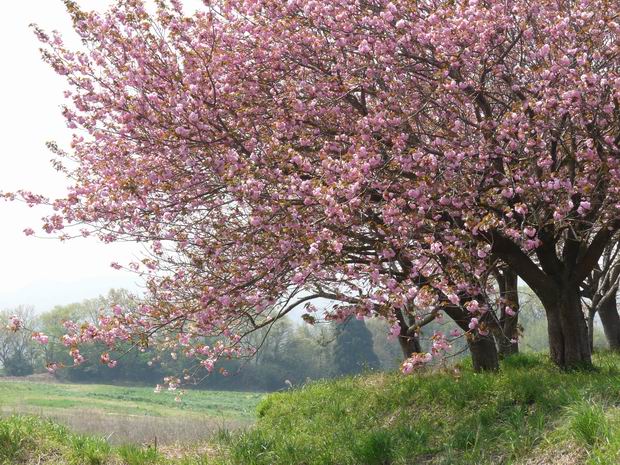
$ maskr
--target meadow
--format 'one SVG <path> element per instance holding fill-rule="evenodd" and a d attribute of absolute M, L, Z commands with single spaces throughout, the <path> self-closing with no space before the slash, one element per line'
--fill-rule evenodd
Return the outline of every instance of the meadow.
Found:
<path fill-rule="evenodd" d="M 187 390 L 181 397 L 181 401 L 174 400 L 179 393 L 165 391 L 155 393 L 153 387 L 126 387 L 92 384 L 73 384 L 6 380 L 0 379 L 0 410 L 3 415 L 28 414 L 50 419 L 67 426 L 72 431 L 83 434 L 91 434 L 106 437 L 111 444 L 148 444 L 157 443 L 162 445 L 183 442 L 195 442 L 207 439 L 215 432 L 223 429 L 230 430 L 246 427 L 254 422 L 256 405 L 262 397 L 260 393 Z"/>

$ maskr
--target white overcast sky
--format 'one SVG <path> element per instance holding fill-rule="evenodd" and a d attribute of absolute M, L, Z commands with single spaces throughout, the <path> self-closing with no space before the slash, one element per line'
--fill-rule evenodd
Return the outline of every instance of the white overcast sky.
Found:
<path fill-rule="evenodd" d="M 54 140 L 66 147 L 70 134 L 59 111 L 63 101 L 64 81 L 40 60 L 37 42 L 28 26 L 33 22 L 47 30 L 55 29 L 62 32 L 67 42 L 79 46 L 61 0 L 18 0 L 4 3 L 0 21 L 0 167 L 0 191 L 10 191 L 23 188 L 49 195 L 64 193 L 65 179 L 50 166 L 51 155 L 45 146 L 46 141 Z M 22 231 L 26 226 L 40 231 L 41 218 L 45 212 L 18 204 L 0 202 L 0 310 L 22 304 L 35 306 L 38 311 L 46 311 L 55 305 L 69 303 L 106 293 L 108 289 L 122 287 L 139 290 L 139 280 L 131 273 L 113 270 L 110 266 L 111 261 L 126 263 L 139 254 L 139 248 L 131 244 L 104 245 L 95 239 L 80 239 L 62 243 L 55 240 L 26 237 Z M 77 0 L 85 8 L 103 9 L 113 0 Z M 187 6 L 195 7 L 200 4 L 199 0 L 185 1 Z"/>

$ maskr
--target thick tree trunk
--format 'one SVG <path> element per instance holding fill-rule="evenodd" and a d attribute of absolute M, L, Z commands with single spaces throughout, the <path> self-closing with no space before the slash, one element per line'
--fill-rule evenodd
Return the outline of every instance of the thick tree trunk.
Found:
<path fill-rule="evenodd" d="M 591 353 L 588 335 L 588 328 L 582 311 L 580 297 L 578 289 L 568 287 L 560 288 L 554 296 L 545 296 L 543 304 L 547 314 L 550 355 L 555 364 L 564 369 L 571 368 L 587 367 L 591 366 Z"/>
<path fill-rule="evenodd" d="M 476 372 L 485 371 L 497 371 L 499 368 L 499 362 L 498 353 L 494 339 L 492 335 L 486 336 L 478 336 L 475 338 L 468 341 L 468 344 L 472 358 L 473 367 Z"/>
<path fill-rule="evenodd" d="M 550 355 L 556 365 L 563 369 L 577 367 L 591 367 L 592 363 L 587 324 L 581 308 L 580 287 L 598 264 L 603 254 L 615 235 L 620 229 L 620 218 L 603 225 L 590 235 L 583 235 L 584 230 L 570 228 L 558 254 L 557 229 L 550 223 L 536 230 L 540 243 L 535 251 L 537 263 L 515 242 L 497 230 L 491 230 L 486 235 L 487 242 L 492 245 L 491 253 L 517 273 L 537 295 L 543 304 L 547 315 Z"/>
<path fill-rule="evenodd" d="M 611 350 L 620 351 L 620 317 L 617 306 L 615 295 L 612 298 L 608 299 L 604 302 L 602 302 L 599 308 L 599 313 L 607 341 Z"/>

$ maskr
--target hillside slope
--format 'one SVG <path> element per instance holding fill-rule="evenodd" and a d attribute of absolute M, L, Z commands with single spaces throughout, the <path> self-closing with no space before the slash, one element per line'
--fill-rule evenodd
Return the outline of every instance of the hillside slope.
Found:
<path fill-rule="evenodd" d="M 155 464 L 193 465 L 414 465 L 505 465 L 617 465 L 620 461 L 620 356 L 604 353 L 595 356 L 596 370 L 584 372 L 560 372 L 541 355 L 518 355 L 503 362 L 501 373 L 476 375 L 469 368 L 404 376 L 399 374 L 371 374 L 338 380 L 311 383 L 300 389 L 269 395 L 258 406 L 258 423 L 243 433 L 219 433 L 210 444 L 171 451 L 134 447 L 111 447 L 102 439 L 73 435 L 63 428 L 35 418 L 19 417 L 0 420 L 0 464 L 138 465 Z M 185 458 L 175 458 L 182 451 Z"/>
<path fill-rule="evenodd" d="M 397 374 L 377 374 L 311 384 L 302 389 L 268 396 L 258 407 L 259 421 L 254 429 L 230 438 L 228 463 L 248 465 L 300 464 L 317 465 L 443 464 L 448 465 L 501 464 L 538 465 L 602 464 L 617 465 L 620 461 L 620 355 L 601 354 L 596 357 L 597 369 L 591 372 L 560 373 L 541 355 L 518 355 L 504 362 L 500 374 L 475 374 L 470 369 L 404 376 Z"/>

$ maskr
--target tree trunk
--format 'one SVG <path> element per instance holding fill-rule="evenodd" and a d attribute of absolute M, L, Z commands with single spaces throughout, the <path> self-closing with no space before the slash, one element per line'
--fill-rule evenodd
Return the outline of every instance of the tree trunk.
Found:
<path fill-rule="evenodd" d="M 400 332 L 398 337 L 398 341 L 402 351 L 405 360 L 412 356 L 415 353 L 421 353 L 422 351 L 418 335 L 410 331 L 410 324 L 407 318 L 400 309 L 396 313 L 396 314 L 400 327 Z"/>
<path fill-rule="evenodd" d="M 502 309 L 500 317 L 500 325 L 498 333 L 496 337 L 499 353 L 499 358 L 503 359 L 511 355 L 519 352 L 519 348 L 517 340 L 518 336 L 518 312 L 520 307 L 518 291 L 518 275 L 510 269 L 506 269 L 498 275 L 498 282 L 500 290 L 500 296 L 502 300 Z M 505 311 L 509 306 L 516 314 L 510 315 Z"/>
<path fill-rule="evenodd" d="M 487 336 L 477 336 L 467 341 L 472 358 L 473 367 L 475 372 L 488 371 L 497 371 L 499 368 L 499 361 L 497 348 L 492 334 Z"/>
<path fill-rule="evenodd" d="M 411 357 L 414 353 L 418 353 L 422 352 L 421 346 L 419 340 L 419 338 L 415 335 L 413 336 L 401 335 L 397 338 L 403 353 L 404 359 Z M 402 328 L 400 332 L 402 333 Z"/>
<path fill-rule="evenodd" d="M 620 351 L 620 317 L 617 306 L 616 298 L 614 293 L 613 297 L 601 303 L 599 309 L 599 313 L 607 341 L 611 350 L 616 351 Z"/>
<path fill-rule="evenodd" d="M 560 289 L 552 296 L 545 296 L 543 304 L 547 314 L 550 355 L 555 364 L 564 369 L 591 367 L 591 353 L 588 335 L 588 328 L 582 310 L 580 296 L 577 288 L 566 287 Z"/>
<path fill-rule="evenodd" d="M 494 337 L 490 334 L 485 336 L 475 335 L 467 341 L 471 354 L 473 367 L 475 371 L 495 371 L 499 370 L 499 360 L 497 348 Z M 459 306 L 448 305 L 443 309 L 464 332 L 469 331 L 469 324 L 472 317 Z"/>
<path fill-rule="evenodd" d="M 519 353 L 519 349 L 518 342 L 512 342 L 504 333 L 502 336 L 497 338 L 499 357 L 502 360 L 507 357 L 514 354 Z"/>

